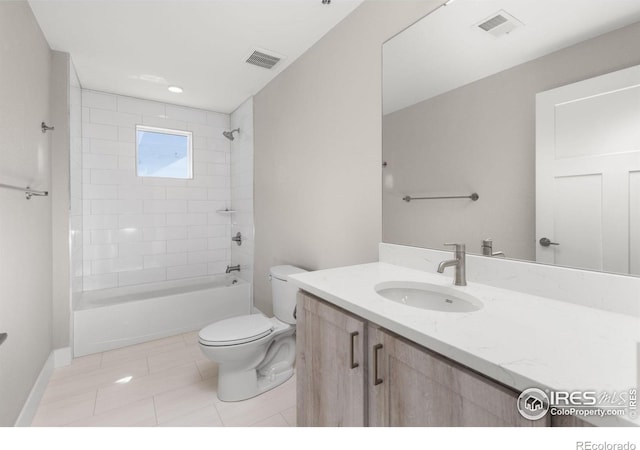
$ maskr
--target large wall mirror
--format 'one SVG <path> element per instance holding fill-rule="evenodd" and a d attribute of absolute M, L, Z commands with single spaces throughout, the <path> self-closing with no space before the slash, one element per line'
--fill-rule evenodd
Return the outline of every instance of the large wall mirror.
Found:
<path fill-rule="evenodd" d="M 465 242 L 468 253 L 483 254 L 483 241 L 490 239 L 495 256 L 640 276 L 640 66 L 640 2 L 636 0 L 455 0 L 439 8 L 383 44 L 383 242 L 445 250 L 444 242 Z"/>

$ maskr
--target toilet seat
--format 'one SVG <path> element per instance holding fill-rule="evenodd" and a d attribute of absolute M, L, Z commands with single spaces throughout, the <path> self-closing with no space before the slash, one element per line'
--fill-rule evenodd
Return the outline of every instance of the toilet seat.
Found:
<path fill-rule="evenodd" d="M 202 329 L 199 333 L 199 341 L 202 345 L 209 346 L 228 346 L 241 344 L 251 342 L 262 338 L 272 333 L 274 329 L 274 323 L 263 315 L 259 314 L 253 314 L 251 315 L 237 316 L 214 323 Z"/>

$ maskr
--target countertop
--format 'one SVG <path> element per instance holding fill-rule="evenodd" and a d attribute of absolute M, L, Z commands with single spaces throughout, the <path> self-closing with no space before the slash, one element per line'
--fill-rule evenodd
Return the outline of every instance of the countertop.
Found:
<path fill-rule="evenodd" d="M 378 283 L 390 281 L 413 281 L 453 287 L 453 278 L 450 273 L 446 276 L 380 262 L 296 274 L 288 278 L 298 287 L 395 333 L 464 365 L 519 392 L 530 387 L 554 390 L 586 390 L 598 393 L 626 393 L 640 384 L 638 363 L 640 354 L 640 318 L 471 282 L 467 286 L 454 288 L 480 299 L 484 306 L 480 310 L 466 313 L 438 312 L 411 307 L 388 300 L 377 294 L 374 288 Z M 640 418 L 625 416 L 580 417 L 596 425 L 610 426 L 623 425 L 640 426 Z"/>

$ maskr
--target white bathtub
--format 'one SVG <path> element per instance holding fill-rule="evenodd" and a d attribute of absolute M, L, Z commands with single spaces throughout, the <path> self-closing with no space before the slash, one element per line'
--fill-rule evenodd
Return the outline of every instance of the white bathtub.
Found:
<path fill-rule="evenodd" d="M 141 285 L 83 292 L 78 300 L 74 315 L 74 356 L 76 357 L 113 349 L 185 332 L 197 330 L 215 321 L 234 316 L 251 313 L 250 284 L 236 277 L 228 275 L 216 276 Z"/>

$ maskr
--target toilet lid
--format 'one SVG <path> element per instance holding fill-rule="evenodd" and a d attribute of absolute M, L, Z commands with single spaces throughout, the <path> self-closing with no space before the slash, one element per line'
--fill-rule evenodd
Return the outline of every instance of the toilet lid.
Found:
<path fill-rule="evenodd" d="M 234 317 L 216 322 L 202 329 L 199 333 L 199 339 L 202 344 L 212 346 L 223 346 L 239 344 L 254 341 L 271 333 L 274 327 L 273 322 L 260 314 L 253 314 Z"/>

